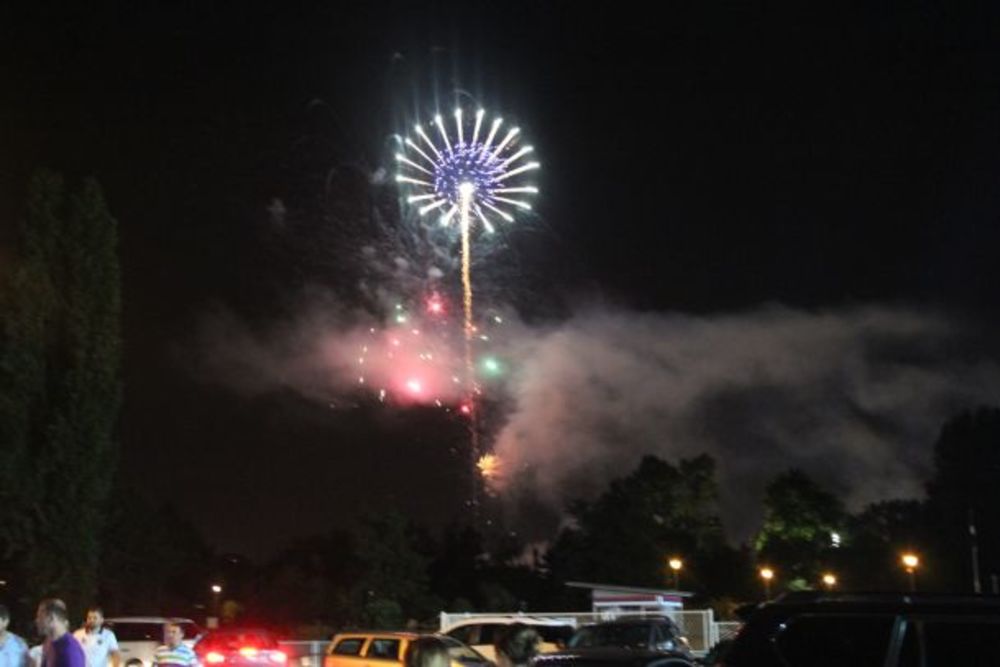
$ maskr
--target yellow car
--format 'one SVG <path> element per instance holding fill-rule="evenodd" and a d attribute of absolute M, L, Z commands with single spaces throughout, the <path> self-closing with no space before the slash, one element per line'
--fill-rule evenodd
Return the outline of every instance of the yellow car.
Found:
<path fill-rule="evenodd" d="M 403 632 L 362 632 L 342 632 L 334 636 L 327 648 L 323 667 L 388 667 L 392 665 L 402 665 L 409 643 L 423 636 L 433 636 L 441 640 L 448 646 L 452 667 L 492 667 L 493 663 L 479 653 L 451 637 L 439 635 L 425 635 Z"/>

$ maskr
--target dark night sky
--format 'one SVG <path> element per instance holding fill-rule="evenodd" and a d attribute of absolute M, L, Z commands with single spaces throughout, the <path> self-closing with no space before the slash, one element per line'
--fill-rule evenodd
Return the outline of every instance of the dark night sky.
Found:
<path fill-rule="evenodd" d="M 538 287 L 555 293 L 594 295 L 641 310 L 713 313 L 777 302 L 805 309 L 878 301 L 944 309 L 985 329 L 996 324 L 1000 199 L 1000 17 L 995 7 L 914 2 L 893 10 L 880 3 L 828 13 L 803 2 L 769 10 L 707 3 L 607 4 L 585 10 L 582 3 L 318 3 L 124 2 L 93 9 L 0 9 L 0 208 L 8 231 L 29 172 L 39 166 L 99 176 L 121 226 L 125 305 L 126 401 L 122 427 L 123 469 L 151 498 L 176 499 L 219 547 L 263 555 L 289 536 L 344 523 L 358 507 L 404 503 L 418 518 L 453 517 L 462 497 L 459 462 L 419 424 L 430 416 L 331 411 L 289 395 L 245 398 L 192 372 L 196 330 L 205 313 L 222 304 L 254 318 L 280 317 L 301 284 L 326 279 L 324 262 L 272 247 L 265 208 L 273 196 L 295 207 L 338 162 L 375 162 L 401 108 L 432 110 L 434 85 L 450 107 L 449 90 L 467 89 L 492 108 L 510 109 L 529 133 L 545 165 L 539 208 L 546 232 L 522 239 L 519 250 Z M 430 478 L 416 483 L 409 475 L 415 450 L 423 466 Z"/>

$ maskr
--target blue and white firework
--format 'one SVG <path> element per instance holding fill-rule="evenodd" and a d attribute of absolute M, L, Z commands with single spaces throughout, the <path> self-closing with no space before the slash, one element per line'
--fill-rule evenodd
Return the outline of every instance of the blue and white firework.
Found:
<path fill-rule="evenodd" d="M 407 203 L 420 205 L 418 212 L 422 215 L 439 210 L 441 224 L 448 225 L 462 211 L 464 203 L 487 232 L 494 232 L 493 220 L 497 218 L 513 223 L 515 210 L 532 210 L 525 198 L 538 192 L 537 186 L 518 181 L 540 167 L 539 162 L 526 160 L 534 150 L 531 146 L 517 147 L 521 131 L 516 127 L 507 130 L 502 139 L 496 143 L 503 122 L 501 118 L 494 119 L 482 138 L 485 111 L 481 109 L 475 113 L 473 122 L 467 125 L 461 108 L 454 111 L 455 135 L 451 137 L 440 114 L 433 121 L 441 141 L 437 144 L 419 123 L 414 127 L 418 141 L 408 138 L 402 139 L 401 152 L 395 154 L 400 170 L 396 178 L 397 182 L 412 185 L 418 193 L 408 196 Z"/>

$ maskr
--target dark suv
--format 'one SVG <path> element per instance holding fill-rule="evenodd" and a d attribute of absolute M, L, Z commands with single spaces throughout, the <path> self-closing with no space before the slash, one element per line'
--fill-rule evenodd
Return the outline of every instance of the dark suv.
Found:
<path fill-rule="evenodd" d="M 752 611 L 722 663 L 727 667 L 847 667 L 940 667 L 1000 664 L 1000 601 L 999 597 L 914 594 L 792 593 L 758 607 Z"/>
<path fill-rule="evenodd" d="M 598 648 L 616 648 L 666 652 L 689 653 L 686 639 L 682 637 L 676 624 L 667 617 L 659 618 L 627 619 L 583 626 L 578 629 L 568 642 L 568 648 L 577 651 Z"/>

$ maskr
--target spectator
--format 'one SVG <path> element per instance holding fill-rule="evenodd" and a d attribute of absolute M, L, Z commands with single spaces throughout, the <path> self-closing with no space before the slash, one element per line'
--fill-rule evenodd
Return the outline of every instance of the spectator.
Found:
<path fill-rule="evenodd" d="M 104 619 L 103 610 L 99 607 L 93 606 L 88 609 L 84 625 L 73 634 L 84 650 L 87 662 L 87 667 L 109 667 L 109 659 L 111 667 L 120 667 L 120 652 L 116 636 L 112 630 L 103 627 Z"/>
<path fill-rule="evenodd" d="M 164 644 L 156 649 L 153 659 L 153 667 L 194 667 L 198 666 L 198 660 L 193 650 L 183 643 L 183 629 L 179 623 L 168 622 L 164 626 Z"/>
<path fill-rule="evenodd" d="M 533 628 L 520 623 L 515 623 L 509 625 L 497 634 L 494 644 L 497 667 L 522 667 L 528 665 L 532 658 L 538 654 L 539 650 L 540 636 Z"/>
<path fill-rule="evenodd" d="M 28 658 L 28 647 L 21 637 L 7 630 L 10 619 L 10 613 L 6 606 L 0 604 L 0 667 L 26 667 Z"/>
<path fill-rule="evenodd" d="M 37 609 L 35 622 L 39 634 L 45 638 L 41 662 L 41 667 L 86 667 L 86 659 L 82 648 L 69 631 L 69 623 L 67 610 L 65 604 L 59 599 L 49 598 L 41 601 Z"/>
<path fill-rule="evenodd" d="M 450 653 L 445 642 L 436 637 L 420 637 L 410 642 L 407 649 L 404 660 L 405 667 L 449 667 L 451 662 Z"/>

